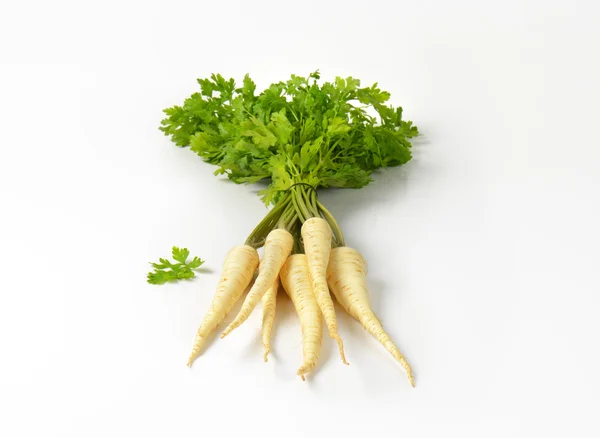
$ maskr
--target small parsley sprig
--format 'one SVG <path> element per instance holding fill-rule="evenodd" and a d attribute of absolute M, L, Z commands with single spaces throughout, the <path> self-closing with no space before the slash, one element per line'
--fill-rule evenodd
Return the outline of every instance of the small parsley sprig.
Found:
<path fill-rule="evenodd" d="M 163 258 L 159 258 L 159 263 L 150 263 L 153 267 L 155 271 L 147 273 L 147 282 L 151 284 L 163 284 L 169 282 L 173 282 L 184 279 L 189 279 L 195 277 L 194 269 L 196 269 L 202 265 L 204 261 L 197 257 L 194 257 L 188 264 L 187 259 L 189 255 L 189 251 L 186 247 L 181 249 L 175 246 L 172 249 L 172 257 L 177 263 L 173 263 L 168 260 Z"/>

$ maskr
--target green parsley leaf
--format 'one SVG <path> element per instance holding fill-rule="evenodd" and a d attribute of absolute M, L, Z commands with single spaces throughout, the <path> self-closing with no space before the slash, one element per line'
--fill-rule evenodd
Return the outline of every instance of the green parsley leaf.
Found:
<path fill-rule="evenodd" d="M 162 258 L 159 259 L 159 263 L 150 263 L 154 269 L 154 271 L 147 274 L 147 282 L 151 284 L 162 284 L 195 277 L 195 273 L 193 270 L 201 266 L 205 262 L 196 256 L 187 264 L 187 259 L 189 255 L 189 250 L 186 248 L 179 248 L 175 246 L 172 249 L 172 257 L 177 263 L 173 263 L 166 259 Z"/>

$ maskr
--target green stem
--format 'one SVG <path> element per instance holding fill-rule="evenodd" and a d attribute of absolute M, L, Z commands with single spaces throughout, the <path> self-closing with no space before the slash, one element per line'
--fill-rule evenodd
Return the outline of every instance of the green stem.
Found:
<path fill-rule="evenodd" d="M 298 218 L 296 213 L 294 212 L 296 211 L 292 211 L 292 213 L 289 218 L 286 222 L 286 226 L 288 230 L 292 230 L 296 228 L 298 224 Z"/>
<path fill-rule="evenodd" d="M 288 203 L 288 205 L 283 213 L 280 218 L 277 224 L 277 228 L 285 229 L 290 231 L 293 225 L 293 220 L 295 216 L 295 211 L 294 207 L 292 203 Z"/>
<path fill-rule="evenodd" d="M 306 219 L 304 220 L 308 220 L 310 218 L 315 216 L 306 201 L 306 191 L 303 186 L 298 186 L 299 194 L 297 191 L 297 200 L 300 208 L 301 208 L 304 215 Z"/>
<path fill-rule="evenodd" d="M 309 194 L 309 190 L 305 189 L 305 187 L 302 187 L 301 192 L 301 194 L 303 198 L 303 202 L 306 208 L 310 215 L 310 217 L 315 217 L 319 216 L 319 211 L 315 208 L 313 208 L 313 205 L 311 201 L 311 196 L 314 192 L 311 188 Z"/>
<path fill-rule="evenodd" d="M 293 207 L 293 204 L 292 207 L 290 210 L 290 212 L 288 217 L 286 217 L 286 224 L 289 226 L 291 226 L 300 220 L 299 219 L 297 213 Z"/>
<path fill-rule="evenodd" d="M 317 197 L 316 188 L 315 190 L 311 190 L 310 198 L 311 206 L 316 213 L 319 214 L 319 210 L 317 204 Z"/>
<path fill-rule="evenodd" d="M 264 243 L 266 236 L 273 228 L 277 223 L 285 210 L 290 203 L 290 195 L 287 193 L 253 230 L 246 240 L 245 244 L 253 247 L 257 249 L 261 247 Z"/>
<path fill-rule="evenodd" d="M 334 144 L 329 147 L 325 155 L 319 161 L 319 162 L 316 167 L 312 170 L 313 174 L 318 172 L 317 171 L 325 164 L 327 158 L 330 157 L 333 151 L 337 146 L 343 139 L 345 137 L 340 137 Z"/>
<path fill-rule="evenodd" d="M 302 223 L 306 221 L 309 217 L 308 213 L 304 207 L 301 203 L 301 196 L 297 196 L 295 192 L 293 193 L 292 194 L 292 198 L 291 198 L 294 205 L 295 210 L 298 217 Z M 295 190 L 296 188 L 292 189 Z"/>

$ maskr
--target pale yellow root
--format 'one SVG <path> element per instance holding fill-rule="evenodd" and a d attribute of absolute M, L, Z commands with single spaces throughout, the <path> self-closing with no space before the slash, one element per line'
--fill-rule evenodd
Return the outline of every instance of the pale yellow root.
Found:
<path fill-rule="evenodd" d="M 273 284 L 262 297 L 262 310 L 263 314 L 262 325 L 262 339 L 264 350 L 264 361 L 268 362 L 268 355 L 271 350 L 270 342 L 273 324 L 275 318 L 277 294 L 279 287 L 279 276 L 277 276 L 275 281 Z"/>
<path fill-rule="evenodd" d="M 188 361 L 187 365 L 191 366 L 193 362 L 199 355 L 207 337 L 223 320 L 227 314 L 238 300 L 250 283 L 253 277 L 259 262 L 259 257 L 257 251 L 253 248 L 247 245 L 239 245 L 230 250 L 223 264 L 221 277 L 218 284 L 216 292 L 209 310 L 206 315 L 197 332 L 191 354 Z"/>
<path fill-rule="evenodd" d="M 252 311 L 260 301 L 262 297 L 272 285 L 286 259 L 292 251 L 294 240 L 292 235 L 287 231 L 283 229 L 275 229 L 268 234 L 265 241 L 263 258 L 261 259 L 258 271 L 258 275 L 241 308 L 234 320 L 221 335 L 222 338 L 241 325 L 249 316 Z"/>
<path fill-rule="evenodd" d="M 303 355 L 304 361 L 301 367 L 298 369 L 297 374 L 304 380 L 304 375 L 313 370 L 317 363 L 320 353 L 322 342 L 322 315 L 311 286 L 308 274 L 308 268 L 307 259 L 304 254 L 296 254 L 289 257 L 280 272 L 280 278 L 286 292 L 291 298 L 300 320 L 303 338 Z"/>
<path fill-rule="evenodd" d="M 385 347 L 388 352 L 402 365 L 412 386 L 415 386 L 414 379 L 410 366 L 383 328 L 381 323 L 374 313 L 369 302 L 366 281 L 366 262 L 359 252 L 349 247 L 340 247 L 332 249 L 327 274 L 328 284 L 340 305 Z"/>
<path fill-rule="evenodd" d="M 327 221 L 321 218 L 314 217 L 307 220 L 302 226 L 301 231 L 305 252 L 307 257 L 311 284 L 319 306 L 324 317 L 330 337 L 336 340 L 341 358 L 344 364 L 349 364 L 346 360 L 342 340 L 338 333 L 338 329 L 335 311 L 326 278 L 331 249 L 332 231 Z"/>

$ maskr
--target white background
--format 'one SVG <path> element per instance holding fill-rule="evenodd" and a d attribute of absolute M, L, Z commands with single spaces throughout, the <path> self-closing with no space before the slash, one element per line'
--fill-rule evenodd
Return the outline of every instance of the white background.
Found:
<path fill-rule="evenodd" d="M 439 1 L 290 2 L 90 1 L 5 1 L 0 8 L 0 268 L 0 437 L 45 437 L 308 436 L 504 437 L 561 436 L 597 437 L 600 400 L 599 310 L 600 184 L 598 23 L 600 8 L 595 1 Z M 244 238 L 266 212 L 252 187 L 238 186 L 212 176 L 213 169 L 188 150 L 174 147 L 158 129 L 163 108 L 179 103 L 198 88 L 195 79 L 216 72 L 239 79 L 248 71 L 261 87 L 294 74 L 306 74 L 318 68 L 325 79 L 352 74 L 366 85 L 377 82 L 421 129 L 410 164 L 375 175 L 376 182 L 360 191 L 322 192 L 321 197 L 340 221 L 350 243 L 367 257 L 373 306 L 415 369 L 417 388 L 411 389 L 400 366 L 355 323 L 341 313 L 339 318 L 350 367 L 340 364 L 333 342 L 326 336 L 319 369 L 304 383 L 294 374 L 301 361 L 301 330 L 289 300 L 280 298 L 272 359 L 265 365 L 259 340 L 260 310 L 226 340 L 216 340 L 190 370 L 185 365 L 195 331 L 209 305 L 225 253 Z M 185 246 L 206 260 L 206 270 L 192 282 L 159 287 L 145 284 L 148 262 L 169 254 L 172 245 Z"/>

